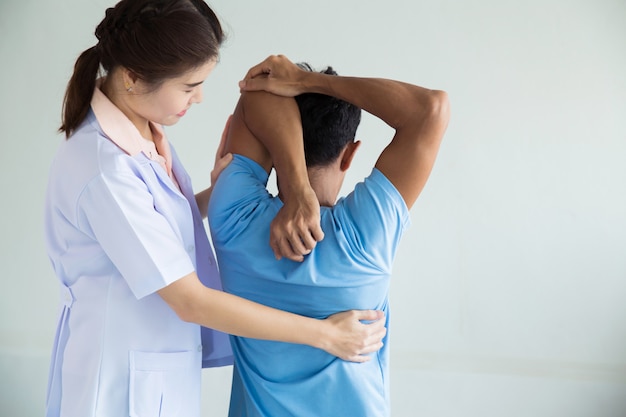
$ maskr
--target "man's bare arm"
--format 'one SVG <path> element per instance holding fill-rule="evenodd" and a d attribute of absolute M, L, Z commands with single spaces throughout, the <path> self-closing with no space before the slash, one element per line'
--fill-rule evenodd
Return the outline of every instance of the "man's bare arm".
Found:
<path fill-rule="evenodd" d="M 289 97 L 308 92 L 330 95 L 352 103 L 378 117 L 395 129 L 395 135 L 378 159 L 376 166 L 396 187 L 410 208 L 421 192 L 431 172 L 441 141 L 449 120 L 449 107 L 447 95 L 444 91 L 432 90 L 406 83 L 386 79 L 337 76 L 305 71 L 289 61 L 286 57 L 278 55 L 270 57 L 250 70 L 240 85 L 241 90 L 254 91 L 262 90 Z"/>
<path fill-rule="evenodd" d="M 230 131 L 226 144 L 225 151 L 245 156 L 257 162 L 269 173 L 273 166 L 276 170 L 280 188 L 280 195 L 284 204 L 271 225 L 270 244 L 277 258 L 284 256 L 296 261 L 301 261 L 324 236 L 319 223 L 320 215 L 319 203 L 310 185 L 305 163 L 301 124 L 299 111 L 294 99 L 277 96 L 263 92 L 243 92 L 231 121 Z"/>

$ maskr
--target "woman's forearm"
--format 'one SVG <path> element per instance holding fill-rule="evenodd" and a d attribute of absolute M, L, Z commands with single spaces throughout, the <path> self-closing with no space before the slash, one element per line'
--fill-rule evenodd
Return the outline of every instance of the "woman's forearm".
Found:
<path fill-rule="evenodd" d="M 361 362 L 368 360 L 366 354 L 377 350 L 381 345 L 380 341 L 386 332 L 380 313 L 371 311 L 355 312 L 348 312 L 328 320 L 318 320 L 275 309 L 220 291 L 205 287 L 198 279 L 195 273 L 191 273 L 158 292 L 182 320 L 195 323 L 234 335 L 258 339 L 279 341 L 307 345 L 322 349 L 343 359 Z M 359 320 L 378 320 L 373 324 L 362 324 Z"/>

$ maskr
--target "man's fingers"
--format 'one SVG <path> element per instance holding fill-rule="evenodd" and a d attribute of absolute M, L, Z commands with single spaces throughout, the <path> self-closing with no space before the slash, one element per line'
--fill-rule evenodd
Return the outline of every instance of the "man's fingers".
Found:
<path fill-rule="evenodd" d="M 280 248 L 277 242 L 275 241 L 271 241 L 270 244 L 270 246 L 273 252 L 276 259 L 276 260 L 280 260 L 282 257 L 282 253 L 280 252 Z"/>
<path fill-rule="evenodd" d="M 316 224 L 311 230 L 311 235 L 313 239 L 317 242 L 318 242 L 322 241 L 324 237 L 324 233 L 319 224 Z"/>
<path fill-rule="evenodd" d="M 268 75 L 271 73 L 271 67 L 264 62 L 251 68 L 246 75 L 243 80 L 239 81 L 239 89 L 246 91 L 253 91 L 266 90 L 266 87 L 270 79 Z"/>
<path fill-rule="evenodd" d="M 287 239 L 281 239 L 271 242 L 270 244 L 277 260 L 279 260 L 283 257 L 287 258 L 293 261 L 301 262 L 305 259 L 302 254 L 294 251 L 291 245 Z"/>
<path fill-rule="evenodd" d="M 308 231 L 305 231 L 302 235 L 296 234 L 291 236 L 289 240 L 290 243 L 294 252 L 304 255 L 309 254 L 313 250 L 317 243 Z"/>
<path fill-rule="evenodd" d="M 295 256 L 302 256 L 307 254 L 310 253 L 310 250 L 307 250 L 298 236 L 296 236 L 288 239 L 288 245 L 290 249 L 290 254 L 294 255 Z"/>
<path fill-rule="evenodd" d="M 269 243 L 277 259 L 284 257 L 299 262 L 303 261 L 305 255 L 309 254 L 316 246 L 317 242 L 309 230 L 305 230 L 303 234 L 299 234 L 298 230 L 293 230 L 289 235 L 285 232 L 280 232 L 281 229 L 277 228 L 272 230 L 274 236 L 282 236 Z"/>
<path fill-rule="evenodd" d="M 257 79 L 249 79 L 243 80 L 239 82 L 239 86 L 240 90 L 247 91 L 253 91 L 266 90 L 265 86 L 268 80 L 259 78 Z"/>
<path fill-rule="evenodd" d="M 270 71 L 264 67 L 268 67 L 264 61 L 250 68 L 242 81 L 248 81 L 253 78 L 258 76 L 259 75 L 268 73 Z"/>

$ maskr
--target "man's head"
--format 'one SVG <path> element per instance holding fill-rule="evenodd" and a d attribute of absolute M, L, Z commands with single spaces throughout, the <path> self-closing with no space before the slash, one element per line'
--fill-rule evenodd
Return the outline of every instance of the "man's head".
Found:
<path fill-rule="evenodd" d="M 342 153 L 347 144 L 354 142 L 356 131 L 361 119 L 361 109 L 349 103 L 327 95 L 311 93 L 306 93 L 295 97 L 301 114 L 306 162 L 308 168 L 325 167 L 335 162 Z M 298 66 L 307 71 L 313 71 L 308 63 L 299 63 Z M 338 75 L 331 67 L 327 67 L 322 73 L 332 75 Z"/>

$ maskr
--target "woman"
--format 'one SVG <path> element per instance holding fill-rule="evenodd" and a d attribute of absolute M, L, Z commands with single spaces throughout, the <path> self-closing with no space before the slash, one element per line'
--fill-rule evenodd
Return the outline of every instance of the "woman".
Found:
<path fill-rule="evenodd" d="M 96 29 L 97 44 L 80 54 L 66 92 L 61 130 L 68 139 L 61 144 L 50 171 L 45 220 L 47 251 L 61 284 L 62 306 L 52 357 L 47 404 L 47 416 L 199 416 L 201 367 L 231 364 L 231 353 L 225 332 L 248 337 L 308 344 L 345 359 L 360 362 L 368 360 L 367 353 L 377 350 L 385 331 L 378 311 L 345 312 L 320 321 L 265 307 L 220 291 L 219 276 L 203 223 L 211 188 L 194 195 L 189 178 L 160 126 L 176 124 L 189 108 L 202 100 L 202 83 L 215 66 L 223 34 L 218 18 L 202 0 L 123 0 L 110 10 Z M 310 199 L 310 188 L 305 185 L 288 190 L 286 208 L 274 229 L 277 254 L 300 260 L 321 237 L 319 229 L 298 214 Z M 300 166 L 287 160 L 276 162 L 279 175 L 291 175 L 296 185 L 307 174 L 291 167 Z M 231 158 L 218 158 L 211 177 L 215 177 Z M 359 320 L 378 320 L 366 326 Z M 97 78 L 101 67 L 105 76 Z"/>

